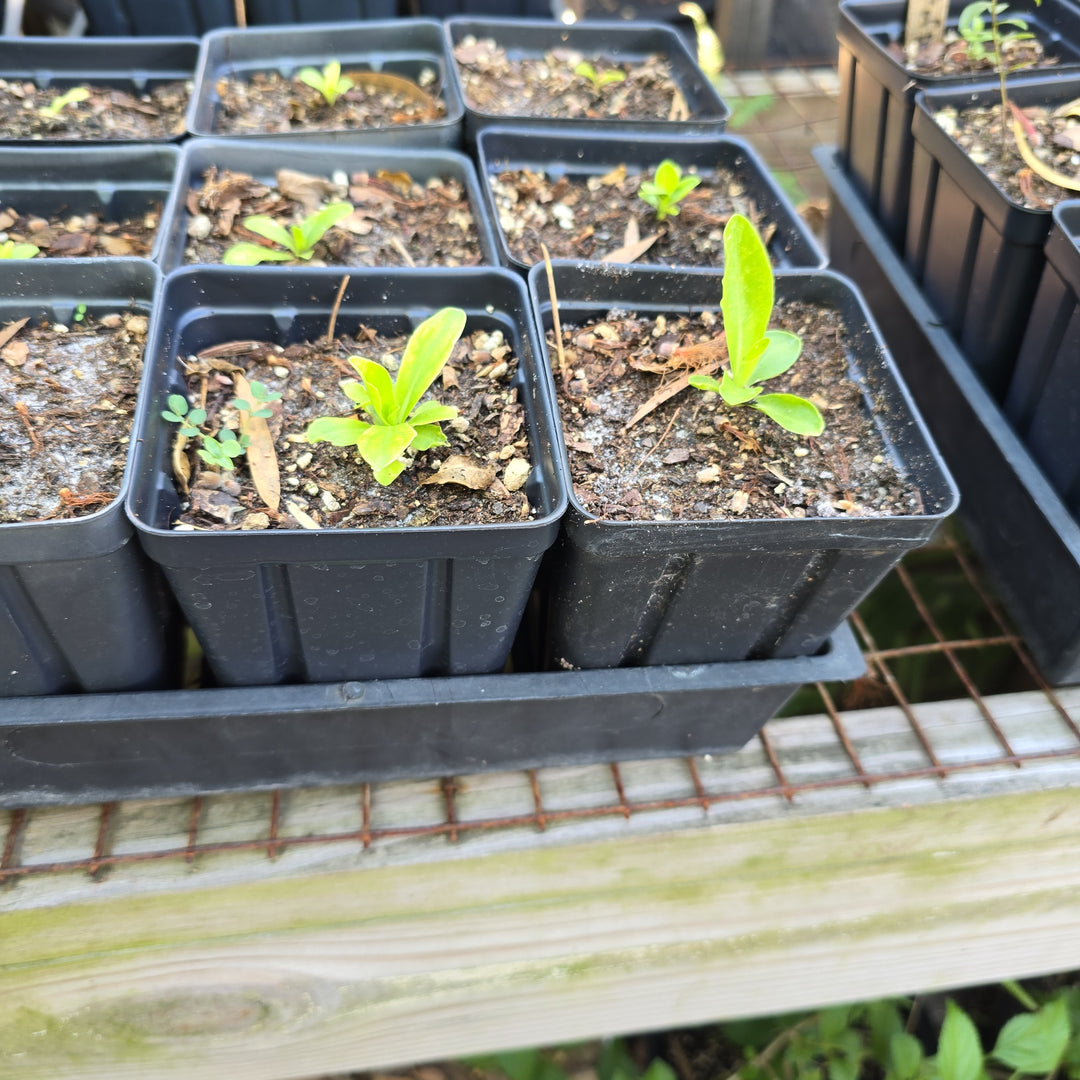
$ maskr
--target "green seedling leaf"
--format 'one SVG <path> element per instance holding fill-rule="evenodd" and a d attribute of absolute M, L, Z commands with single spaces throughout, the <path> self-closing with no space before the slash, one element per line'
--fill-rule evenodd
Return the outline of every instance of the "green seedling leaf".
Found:
<path fill-rule="evenodd" d="M 252 266 L 269 261 L 292 261 L 293 257 L 292 252 L 273 249 L 250 242 L 240 242 L 229 248 L 224 254 L 222 260 L 223 264 L 239 266 Z"/>
<path fill-rule="evenodd" d="M 757 398 L 761 393 L 760 388 L 746 387 L 739 384 L 728 373 L 724 373 L 720 382 L 720 394 L 726 404 L 733 406 L 743 405 Z"/>
<path fill-rule="evenodd" d="M 587 61 L 580 61 L 573 70 L 575 74 L 586 79 L 592 84 L 594 91 L 599 92 L 605 85 L 624 82 L 627 76 L 624 72 L 613 69 L 598 74 L 593 65 Z"/>
<path fill-rule="evenodd" d="M 247 230 L 265 238 L 284 248 L 295 256 L 299 254 L 294 243 L 294 238 L 292 232 L 267 215 L 255 215 L 245 218 L 243 224 Z"/>
<path fill-rule="evenodd" d="M 1012 1069 L 1020 1072 L 1043 1075 L 1053 1073 L 1060 1065 L 1071 1035 L 1070 1022 L 1066 1000 L 1058 997 L 1033 1013 L 1022 1013 L 1010 1019 L 1000 1031 L 991 1056 Z"/>
<path fill-rule="evenodd" d="M 17 243 L 11 240 L 0 243 L 0 259 L 27 259 L 35 257 L 39 252 L 40 249 L 35 245 L 27 243 Z"/>
<path fill-rule="evenodd" d="M 358 371 L 362 378 L 368 394 L 367 410 L 379 424 L 394 424 L 405 418 L 396 416 L 395 403 L 395 387 L 390 374 L 384 366 L 376 361 L 363 358 L 355 358 L 353 365 Z"/>
<path fill-rule="evenodd" d="M 820 435 L 824 429 L 824 420 L 818 408 L 811 401 L 792 394 L 778 393 L 761 395 L 752 400 L 752 407 L 759 409 L 782 427 L 796 435 L 812 437 Z"/>
<path fill-rule="evenodd" d="M 444 308 L 427 319 L 413 332 L 406 347 L 396 381 L 396 393 L 398 408 L 397 423 L 409 415 L 423 394 L 434 381 L 451 355 L 454 346 L 464 329 L 466 318 L 465 312 L 457 308 Z"/>
<path fill-rule="evenodd" d="M 946 1017 L 940 1032 L 936 1062 L 941 1080 L 980 1080 L 983 1072 L 983 1051 L 976 1027 L 966 1012 L 949 999 L 946 1006 Z"/>
<path fill-rule="evenodd" d="M 665 159 L 657 167 L 652 180 L 643 180 L 639 186 L 638 196 L 657 211 L 657 220 L 661 221 L 670 216 L 676 216 L 680 213 L 677 203 L 701 183 L 701 178 L 696 176 L 684 176 L 680 166 L 670 159 Z"/>
<path fill-rule="evenodd" d="M 352 79 L 341 75 L 341 66 L 339 61 L 331 61 L 320 71 L 312 67 L 304 67 L 297 73 L 296 78 L 320 93 L 328 105 L 332 107 L 340 96 L 353 87 Z"/>
<path fill-rule="evenodd" d="M 315 246 L 330 228 L 354 211 L 353 205 L 348 203 L 333 203 L 323 208 L 294 227 L 294 239 L 298 236 L 309 257 Z"/>
<path fill-rule="evenodd" d="M 750 222 L 741 215 L 732 215 L 724 231 L 724 268 L 721 305 L 732 377 L 745 386 L 753 372 L 774 304 L 774 286 L 772 269 L 764 246 Z"/>
<path fill-rule="evenodd" d="M 372 425 L 355 417 L 321 417 L 310 423 L 305 433 L 308 442 L 313 443 L 326 441 L 335 446 L 344 447 L 355 445 L 365 430 Z"/>
<path fill-rule="evenodd" d="M 757 360 L 748 382 L 752 384 L 764 381 L 782 374 L 791 368 L 802 353 L 802 339 L 791 332 L 779 330 L 769 330 L 764 334 L 767 344 Z"/>
<path fill-rule="evenodd" d="M 888 1054 L 889 1070 L 894 1080 L 915 1080 L 921 1068 L 924 1056 L 922 1045 L 917 1038 L 900 1030 L 892 1035 L 888 1044 Z"/>
<path fill-rule="evenodd" d="M 223 256 L 223 263 L 230 265 L 255 265 L 264 261 L 288 261 L 294 258 L 304 260 L 310 259 L 314 253 L 314 247 L 330 228 L 354 211 L 350 203 L 333 203 L 300 222 L 286 227 L 267 215 L 255 215 L 247 217 L 243 223 L 245 228 L 277 245 L 281 251 L 248 242 L 241 242 L 229 248 Z"/>
<path fill-rule="evenodd" d="M 73 87 L 65 93 L 53 98 L 49 105 L 39 111 L 44 115 L 51 118 L 56 118 L 65 107 L 90 99 L 91 93 L 86 87 Z"/>
<path fill-rule="evenodd" d="M 390 426 L 375 424 L 365 430 L 357 441 L 358 450 L 366 462 L 377 472 L 399 458 L 410 445 L 417 431 L 409 424 L 401 424 Z"/>

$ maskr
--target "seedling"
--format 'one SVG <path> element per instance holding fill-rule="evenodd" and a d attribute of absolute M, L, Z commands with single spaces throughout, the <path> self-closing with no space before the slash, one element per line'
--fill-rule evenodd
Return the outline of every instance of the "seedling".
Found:
<path fill-rule="evenodd" d="M 626 73 L 613 69 L 598 73 L 593 65 L 587 61 L 581 61 L 574 69 L 574 73 L 590 82 L 595 93 L 599 94 L 605 85 L 625 82 Z"/>
<path fill-rule="evenodd" d="M 85 303 L 79 303 L 75 308 L 73 315 L 73 322 L 80 323 L 85 319 L 87 312 L 87 307 Z"/>
<path fill-rule="evenodd" d="M 347 92 L 354 84 L 349 77 L 341 75 L 341 65 L 339 61 L 333 59 L 320 71 L 312 67 L 303 67 L 297 74 L 295 78 L 318 91 L 329 106 L 333 106 L 341 95 Z"/>
<path fill-rule="evenodd" d="M 1000 18 L 1009 8 L 1006 3 L 993 3 L 988 0 L 979 0 L 964 7 L 959 17 L 958 32 L 967 44 L 967 56 L 974 61 L 983 61 L 997 51 L 994 34 L 995 15 L 998 29 L 998 42 L 1001 47 L 1012 42 L 1033 39 L 1035 34 L 1028 32 L 1028 21 L 1018 17 Z M 1009 26 L 1016 28 L 1002 32 L 1000 27 Z M 988 13 L 992 18 L 988 21 L 985 17 Z"/>
<path fill-rule="evenodd" d="M 700 390 L 716 392 L 730 407 L 749 405 L 763 412 L 783 428 L 797 435 L 818 436 L 824 429 L 824 421 L 817 407 L 808 400 L 790 393 L 763 393 L 760 384 L 789 370 L 801 355 L 802 341 L 798 335 L 785 331 L 768 329 L 775 298 L 774 276 L 765 246 L 747 218 L 736 213 L 729 221 L 723 235 L 724 265 L 721 306 L 730 366 L 719 381 L 709 375 L 697 374 L 689 378 L 690 384 Z"/>
<path fill-rule="evenodd" d="M 48 106 L 40 109 L 41 115 L 50 118 L 57 118 L 65 107 L 87 100 L 91 96 L 89 90 L 84 87 L 75 86 L 61 95 L 54 97 Z"/>
<path fill-rule="evenodd" d="M 37 246 L 29 243 L 17 243 L 11 240 L 0 243 L 0 259 L 27 259 L 35 257 L 41 251 Z"/>
<path fill-rule="evenodd" d="M 206 421 L 206 411 L 201 408 L 192 409 L 184 395 L 174 394 L 167 398 L 168 408 L 160 413 L 166 421 L 180 425 L 180 434 L 190 439 L 199 439 L 201 444 L 196 453 L 210 466 L 220 471 L 232 471 L 237 459 L 245 454 L 251 439 L 246 435 L 237 436 L 231 429 L 223 427 L 215 436 L 202 432 L 201 426 Z M 268 390 L 265 385 L 257 381 L 251 381 L 249 385 L 253 401 L 237 398 L 230 403 L 233 407 L 257 417 L 268 418 L 273 413 L 264 405 L 281 397 L 279 392 Z"/>
<path fill-rule="evenodd" d="M 269 403 L 280 399 L 283 395 L 277 391 L 271 391 L 263 383 L 251 379 L 248 383 L 251 392 L 252 402 L 240 397 L 233 400 L 232 405 L 240 411 L 245 412 L 256 418 L 268 419 L 273 415 L 272 410 L 266 407 Z"/>
<path fill-rule="evenodd" d="M 639 197 L 655 209 L 657 221 L 662 221 L 669 216 L 677 216 L 680 212 L 677 204 L 691 191 L 701 183 L 701 178 L 693 175 L 684 176 L 681 167 L 670 159 L 665 159 L 656 169 L 653 179 L 644 181 L 640 185 L 638 193 Z"/>
<path fill-rule="evenodd" d="M 418 452 L 448 442 L 439 424 L 457 416 L 457 409 L 430 400 L 420 403 L 420 399 L 442 370 L 464 328 L 466 313 L 459 308 L 443 308 L 419 325 L 408 340 L 395 381 L 381 363 L 360 357 L 350 357 L 349 362 L 363 381 L 345 381 L 341 387 L 347 397 L 368 417 L 319 417 L 308 426 L 306 434 L 309 443 L 327 441 L 336 446 L 355 446 L 362 459 L 369 464 L 379 485 L 389 485 L 407 467 L 403 455 L 408 451 Z"/>
<path fill-rule="evenodd" d="M 236 243 L 223 254 L 223 263 L 230 265 L 251 266 L 268 261 L 283 262 L 295 259 L 309 260 L 314 253 L 315 246 L 332 226 L 354 211 L 353 205 L 346 203 L 333 203 L 298 223 L 285 227 L 267 215 L 248 216 L 243 223 L 246 229 L 279 245 L 280 250 L 249 242 Z"/>

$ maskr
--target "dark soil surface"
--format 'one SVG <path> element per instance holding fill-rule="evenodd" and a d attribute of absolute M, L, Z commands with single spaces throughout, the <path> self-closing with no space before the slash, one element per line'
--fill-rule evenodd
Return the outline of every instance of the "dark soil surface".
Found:
<path fill-rule="evenodd" d="M 160 221 L 161 207 L 159 203 L 140 217 L 111 221 L 98 214 L 65 215 L 61 213 L 48 218 L 21 214 L 13 206 L 0 209 L 0 242 L 11 240 L 35 244 L 40 250 L 40 257 L 62 258 L 68 257 L 115 256 L 149 257 Z"/>
<path fill-rule="evenodd" d="M 80 516 L 97 511 L 114 500 L 120 489 L 141 373 L 148 320 L 145 315 L 126 313 L 87 318 L 69 327 L 47 324 L 37 326 L 10 324 L 0 332 L 0 502 L 0 523 Z"/>
<path fill-rule="evenodd" d="M 832 310 L 793 304 L 778 307 L 772 325 L 803 335 L 803 356 L 787 374 L 769 381 L 766 392 L 791 392 L 812 399 L 825 416 L 825 432 L 815 439 L 796 438 L 751 407 L 729 408 L 716 396 L 685 388 L 624 433 L 624 425 L 661 386 L 686 372 L 687 360 L 696 368 L 725 354 L 716 342 L 721 331 L 719 317 L 708 314 L 692 318 L 642 318 L 612 311 L 602 323 L 562 329 L 571 382 L 559 401 L 576 497 L 591 514 L 609 520 L 668 520 L 905 515 L 923 512 L 918 490 L 898 474 L 869 415 L 861 389 L 849 380 L 842 319 Z M 672 356 L 676 348 L 704 344 L 692 357 Z M 663 365 L 662 373 L 637 367 Z"/>
<path fill-rule="evenodd" d="M 657 54 L 638 64 L 621 64 L 565 48 L 553 50 L 541 58 L 512 58 L 493 39 L 476 39 L 468 35 L 454 50 L 461 71 L 467 105 L 480 112 L 509 116 L 588 119 L 658 120 L 685 117 L 686 104 L 666 60 Z M 626 80 L 595 89 L 588 78 L 575 73 L 576 66 L 587 59 L 601 76 L 610 71 L 623 72 Z"/>
<path fill-rule="evenodd" d="M 287 227 L 332 202 L 349 201 L 357 208 L 354 213 L 326 232 L 308 265 L 391 266 L 460 266 L 481 264 L 482 255 L 465 187 L 454 178 L 434 178 L 425 183 L 416 182 L 407 173 L 357 173 L 326 178 L 285 170 L 277 172 L 277 186 L 268 186 L 244 173 L 210 170 L 204 175 L 202 187 L 188 191 L 188 242 L 183 256 L 188 263 L 217 263 L 231 245 L 243 241 L 271 246 L 269 242 L 244 228 L 243 219 L 254 214 L 268 214 Z"/>
<path fill-rule="evenodd" d="M 318 130 L 370 129 L 432 122 L 445 116 L 445 104 L 430 92 L 437 73 L 431 70 L 431 80 L 423 79 L 420 86 L 402 77 L 346 69 L 341 74 L 354 80 L 354 86 L 330 106 L 315 88 L 275 72 L 255 73 L 250 80 L 226 78 L 218 81 L 217 90 L 220 100 L 214 119 L 214 132 L 220 134 L 281 133 Z"/>
<path fill-rule="evenodd" d="M 110 140 L 157 141 L 171 139 L 184 134 L 186 113 L 192 84 L 180 81 L 163 84 L 145 93 L 136 94 L 113 88 L 88 85 L 91 95 L 87 100 L 66 105 L 55 118 L 41 114 L 63 91 L 55 88 L 39 89 L 31 82 L 0 80 L 0 139 L 53 140 Z"/>
<path fill-rule="evenodd" d="M 1013 135 L 1011 115 L 1002 153 L 1002 118 L 1000 106 L 941 110 L 934 115 L 937 122 L 987 174 L 1009 199 L 1030 209 L 1048 210 L 1062 200 L 1077 197 L 1077 193 L 1051 183 L 1036 174 L 1023 160 Z M 1039 159 L 1058 172 L 1077 179 L 1080 185 L 1080 103 L 1074 108 L 1067 106 L 1031 106 L 1021 110 L 1030 123 L 1028 139 Z"/>
<path fill-rule="evenodd" d="M 390 485 L 382 488 L 354 451 L 325 443 L 307 444 L 303 434 L 309 422 L 321 416 L 348 416 L 350 403 L 339 387 L 344 378 L 357 378 L 346 359 L 352 355 L 369 356 L 395 371 L 407 337 L 381 338 L 372 331 L 361 331 L 357 338 L 340 337 L 329 351 L 322 342 L 278 348 L 261 342 L 242 342 L 213 347 L 189 365 L 189 400 L 207 408 L 206 430 L 238 426 L 240 416 L 230 404 L 235 395 L 233 376 L 238 369 L 283 394 L 267 423 L 274 443 L 281 482 L 281 503 L 277 513 L 266 506 L 257 494 L 243 458 L 234 473 L 206 471 L 189 447 L 182 453 L 196 470 L 178 527 L 206 529 L 296 529 L 304 522 L 290 511 L 290 504 L 308 518 L 307 527 L 350 528 L 508 523 L 533 516 L 524 488 L 530 465 L 524 414 L 511 381 L 518 365 L 501 332 L 476 331 L 459 342 L 431 397 L 457 408 L 460 416 L 442 425 L 450 444 L 425 451 Z M 475 488 L 433 479 L 445 462 L 445 473 L 482 486 Z"/>
<path fill-rule="evenodd" d="M 996 71 L 992 47 L 986 46 L 987 56 L 972 56 L 967 42 L 954 30 L 948 30 L 943 42 L 914 43 L 906 46 L 891 41 L 886 48 L 897 60 L 915 74 L 926 77 L 948 77 L 973 75 L 992 76 Z M 1002 54 L 1007 70 L 1047 68 L 1058 64 L 1058 58 L 1045 55 L 1042 44 L 1036 39 L 1003 41 Z"/>
<path fill-rule="evenodd" d="M 702 182 L 679 203 L 680 214 L 657 223 L 655 210 L 636 195 L 643 179 L 650 179 L 650 174 L 628 174 L 623 166 L 602 177 L 561 177 L 554 181 L 542 174 L 523 170 L 504 172 L 489 178 L 508 245 L 514 257 L 530 264 L 543 260 L 539 243 L 544 242 L 553 258 L 602 259 L 616 254 L 618 262 L 631 262 L 640 257 L 644 262 L 691 266 L 722 266 L 722 230 L 734 212 L 748 217 L 767 244 L 775 231 L 741 181 L 729 170 L 701 171 Z M 627 229 L 641 238 L 637 245 L 627 245 Z M 643 247 L 651 236 L 656 238 L 650 246 Z"/>

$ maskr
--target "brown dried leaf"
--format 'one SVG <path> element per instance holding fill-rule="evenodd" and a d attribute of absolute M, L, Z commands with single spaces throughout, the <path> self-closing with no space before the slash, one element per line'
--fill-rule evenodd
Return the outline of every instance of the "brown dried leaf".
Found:
<path fill-rule="evenodd" d="M 248 435 L 251 441 L 246 451 L 246 461 L 256 490 L 266 506 L 273 512 L 277 512 L 280 504 L 280 474 L 274 444 L 266 419 L 241 410 L 239 414 L 241 433 Z M 237 397 L 253 402 L 250 386 L 245 376 L 239 372 L 234 375 Z M 276 402 L 266 406 L 272 409 L 280 406 Z"/>
<path fill-rule="evenodd" d="M 690 375 L 694 373 L 711 373 L 719 368 L 719 361 L 699 366 L 692 372 L 687 372 L 660 387 L 646 402 L 642 404 L 628 422 L 624 425 L 623 430 L 628 430 L 655 409 L 688 387 Z"/>
<path fill-rule="evenodd" d="M 94 244 L 93 238 L 87 233 L 81 232 L 63 233 L 55 237 L 48 246 L 51 253 L 74 257 L 86 255 L 92 251 Z M 38 246 L 45 246 L 42 242 Z"/>
<path fill-rule="evenodd" d="M 181 495 L 186 495 L 189 489 L 191 477 L 191 465 L 185 450 L 189 439 L 178 432 L 173 443 L 171 454 L 171 463 L 178 490 Z"/>
<path fill-rule="evenodd" d="M 1073 150 L 1080 149 L 1080 121 L 1074 121 L 1065 125 L 1059 132 L 1055 133 L 1054 140 L 1055 144 L 1064 148 Z"/>
<path fill-rule="evenodd" d="M 625 164 L 620 164 L 608 173 L 599 178 L 599 184 L 606 186 L 615 186 L 622 183 L 625 179 L 627 174 L 627 168 Z"/>
<path fill-rule="evenodd" d="M 29 317 L 26 317 L 8 324 L 0 331 L 0 347 L 2 347 L 15 337 L 29 321 Z"/>
<path fill-rule="evenodd" d="M 19 216 L 9 209 L 0 210 L 0 230 L 7 230 L 17 222 Z"/>
<path fill-rule="evenodd" d="M 592 455 L 595 451 L 595 447 L 593 443 L 585 441 L 575 440 L 567 440 L 566 444 L 567 448 L 574 451 Z"/>
<path fill-rule="evenodd" d="M 442 368 L 441 377 L 441 384 L 443 389 L 460 388 L 457 372 L 451 365 L 447 364 Z"/>
<path fill-rule="evenodd" d="M 517 433 L 523 426 L 523 409 L 521 405 L 516 404 L 506 407 L 500 414 L 498 439 L 500 447 L 512 441 Z"/>
<path fill-rule="evenodd" d="M 102 249 L 112 256 L 121 256 L 136 255 L 136 250 L 129 240 L 125 237 L 109 235 L 99 235 L 98 241 Z"/>
<path fill-rule="evenodd" d="M 672 449 L 665 454 L 661 460 L 663 464 L 670 465 L 682 463 L 690 459 L 690 452 L 688 448 L 684 447 Z"/>
<path fill-rule="evenodd" d="M 276 173 L 277 187 L 283 195 L 300 203 L 307 215 L 319 210 L 324 202 L 336 194 L 336 187 L 328 178 L 283 168 Z"/>
<path fill-rule="evenodd" d="M 357 209 L 336 223 L 337 227 L 355 235 L 364 236 L 370 234 L 374 228 L 374 224 L 367 212 Z"/>
<path fill-rule="evenodd" d="M 636 219 L 631 217 L 627 224 L 624 234 L 624 241 L 622 245 L 603 257 L 601 261 L 622 263 L 633 262 L 648 250 L 658 238 L 658 234 L 651 234 L 641 239 Z"/>
<path fill-rule="evenodd" d="M 413 181 L 409 173 L 403 171 L 395 172 L 384 170 L 379 170 L 376 174 L 377 179 L 388 184 L 396 189 L 401 193 L 405 195 L 409 195 L 411 191 Z"/>
<path fill-rule="evenodd" d="M 354 84 L 368 93 L 377 93 L 384 92 L 400 94 L 421 106 L 426 119 L 433 120 L 440 114 L 437 102 L 425 91 L 412 81 L 402 76 L 383 71 L 351 71 L 347 74 Z"/>
<path fill-rule="evenodd" d="M 484 465 L 462 455 L 451 455 L 442 463 L 438 472 L 420 482 L 425 485 L 452 483 L 475 490 L 488 490 L 496 477 L 496 467 L 489 465 Z"/>
<path fill-rule="evenodd" d="M 29 346 L 24 341 L 14 340 L 0 348 L 0 359 L 12 367 L 22 367 L 29 355 Z"/>
<path fill-rule="evenodd" d="M 205 513 L 228 524 L 232 524 L 232 518 L 241 508 L 240 504 L 236 498 L 225 491 L 220 489 L 210 489 L 203 487 L 196 487 L 190 491 L 191 506 L 193 510 Z"/>
<path fill-rule="evenodd" d="M 318 530 L 320 527 L 319 523 L 293 502 L 286 502 L 286 509 L 288 513 L 302 528 L 310 530 Z"/>

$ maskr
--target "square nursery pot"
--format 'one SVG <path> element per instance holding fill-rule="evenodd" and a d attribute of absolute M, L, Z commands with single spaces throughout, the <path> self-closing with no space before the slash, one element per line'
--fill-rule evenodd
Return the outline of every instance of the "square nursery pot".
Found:
<path fill-rule="evenodd" d="M 682 168 L 715 169 L 731 172 L 742 189 L 774 229 L 768 245 L 774 265 L 782 267 L 824 267 L 826 259 L 813 236 L 756 153 L 745 141 L 728 136 L 672 139 L 658 134 L 640 135 L 629 140 L 600 126 L 582 130 L 500 127 L 485 128 L 477 137 L 476 154 L 485 202 L 495 230 L 501 263 L 525 272 L 534 264 L 513 256 L 500 218 L 491 180 L 505 170 L 526 170 L 579 180 L 603 176 L 623 164 L 632 175 L 651 174 L 664 158 L 674 158 Z M 647 251 L 634 265 L 643 266 L 659 261 Z M 712 265 L 722 265 L 722 248 L 718 241 Z M 671 218 L 670 228 L 678 229 L 681 218 Z"/>
<path fill-rule="evenodd" d="M 815 657 L 594 672 L 538 672 L 279 687 L 231 688 L 0 702 L 0 807 L 22 807 L 395 780 L 729 752 L 741 748 L 803 683 L 860 677 L 866 666 L 850 629 L 844 626 Z"/>
<path fill-rule="evenodd" d="M 691 23 L 678 11 L 680 0 L 554 0 L 553 11 L 556 19 L 574 22 L 586 19 L 644 19 Z M 700 6 L 706 14 L 711 14 L 714 6 L 710 0 L 705 0 Z"/>
<path fill-rule="evenodd" d="M 22 80 L 59 94 L 74 86 L 89 85 L 119 89 L 135 96 L 169 83 L 185 83 L 189 94 L 199 52 L 199 42 L 192 38 L 178 37 L 139 41 L 128 38 L 0 38 L 0 78 Z M 7 136 L 0 127 L 0 145 L 70 146 L 76 143 L 179 142 L 185 135 L 182 115 L 174 130 L 159 136 L 124 139 L 98 136 L 86 130 L 67 138 L 45 136 L 37 138 Z"/>
<path fill-rule="evenodd" d="M 902 251 L 905 242 L 913 148 L 911 131 L 916 93 L 922 89 L 954 90 L 962 85 L 992 77 L 992 71 L 966 76 L 923 76 L 910 71 L 887 51 L 887 44 L 902 40 L 907 5 L 901 0 L 848 0 L 840 4 L 839 39 L 840 111 L 840 155 L 842 163 L 895 246 Z M 1047 55 L 1058 60 L 1051 73 L 1080 68 L 1080 10 L 1067 0 L 1019 0 L 1009 5 L 1008 15 L 1022 17 L 1043 44 Z M 949 0 L 949 25 L 954 28 L 967 0 Z"/>
<path fill-rule="evenodd" d="M 178 360 L 211 345 L 236 340 L 269 340 L 283 345 L 324 335 L 342 277 L 340 269 L 210 268 L 172 273 L 164 285 L 159 317 L 151 333 L 149 391 L 141 417 L 134 486 L 127 505 L 146 550 L 163 569 L 219 683 L 239 685 L 471 674 L 498 671 L 506 661 L 543 552 L 555 540 L 566 497 L 553 457 L 554 421 L 549 391 L 536 366 L 537 341 L 523 282 L 504 269 L 353 271 L 336 320 L 340 332 L 352 332 L 361 322 L 385 333 L 405 331 L 445 304 L 465 308 L 471 328 L 501 328 L 520 360 L 517 380 L 534 467 L 525 488 L 537 517 L 504 525 L 212 532 L 173 531 L 169 527 L 180 503 L 168 463 L 174 432 L 159 415 L 169 394 L 183 389 Z"/>
<path fill-rule="evenodd" d="M 123 509 L 130 475 L 130 457 L 121 488 L 112 503 L 82 517 L 0 524 L 0 697 L 163 688 L 169 685 L 176 665 L 169 655 L 175 651 L 173 608 L 159 574 L 144 555 Z M 132 305 L 148 314 L 161 276 L 151 262 L 136 259 L 9 262 L 0 268 L 0 323 L 27 317 L 70 324 L 77 303 L 84 303 L 92 316 L 126 310 Z"/>
<path fill-rule="evenodd" d="M 159 221 L 151 249 L 144 256 L 157 260 L 162 242 L 161 215 L 173 186 L 179 158 L 178 147 L 159 145 L 52 148 L 0 148 L 0 207 L 13 208 L 21 215 L 37 215 L 46 219 L 57 216 L 94 214 L 107 223 L 142 217 L 148 212 L 157 212 Z"/>
<path fill-rule="evenodd" d="M 445 22 L 452 78 L 465 109 L 465 140 L 471 148 L 479 132 L 487 126 L 564 127 L 572 130 L 595 126 L 596 120 L 483 111 L 470 104 L 463 75 L 453 53 L 466 37 L 494 39 L 513 59 L 540 60 L 552 50 L 572 50 L 582 53 L 584 57 L 631 65 L 657 54 L 665 59 L 688 108 L 689 119 L 669 121 L 665 116 L 647 119 L 604 118 L 600 122 L 607 131 L 633 138 L 650 134 L 667 136 L 721 134 L 730 111 L 699 67 L 682 37 L 670 26 L 660 23 L 593 22 L 586 25 L 563 25 L 547 20 L 452 17 Z"/>
<path fill-rule="evenodd" d="M 1080 682 L 1080 526 L 940 322 L 833 153 L 824 147 L 816 156 L 831 188 L 830 249 L 833 266 L 859 279 L 900 369 L 905 376 L 962 494 L 959 512 L 966 533 L 1046 678 L 1057 685 Z"/>
<path fill-rule="evenodd" d="M 82 6 L 88 18 L 90 35 L 137 36 L 201 35 L 215 29 L 236 26 L 236 0 L 172 0 L 168 3 L 148 3 L 144 0 L 82 0 Z M 327 22 L 354 19 L 387 19 L 396 16 L 396 0 L 244 0 L 247 25 L 254 26 L 309 22 Z"/>
<path fill-rule="evenodd" d="M 973 83 L 962 89 L 923 91 L 917 97 L 912 130 L 914 141 L 909 214 L 904 259 L 917 283 L 997 402 L 1003 401 L 1015 364 L 1044 263 L 1044 245 L 1051 226 L 1051 211 L 1026 208 L 1012 201 L 938 124 L 933 114 L 944 107 L 992 106 L 1001 102 L 998 82 Z M 1020 106 L 1065 104 L 1080 94 L 1080 72 L 1071 75 L 1013 76 L 1009 78 L 1009 97 Z"/>
<path fill-rule="evenodd" d="M 275 185 L 277 171 L 283 168 L 328 178 L 340 171 L 350 176 L 356 171 L 406 172 L 419 183 L 434 178 L 453 178 L 461 183 L 467 195 L 482 265 L 499 265 L 493 225 L 479 185 L 475 166 L 465 155 L 449 150 L 407 149 L 391 147 L 383 149 L 341 144 L 322 146 L 292 143 L 239 140 L 195 139 L 185 144 L 177 174 L 177 181 L 161 224 L 162 246 L 161 263 L 166 272 L 184 265 L 191 215 L 186 204 L 189 191 L 202 187 L 204 174 L 211 167 L 245 173 L 266 184 Z"/>
<path fill-rule="evenodd" d="M 1080 514 L 1080 449 L 1076 438 L 1080 420 L 1080 234 L 1080 200 L 1060 203 L 1053 210 L 1054 223 L 1045 247 L 1046 262 L 1005 405 L 1005 414 L 1075 518 Z"/>
<path fill-rule="evenodd" d="M 738 520 L 604 521 L 585 510 L 572 489 L 560 539 L 544 563 L 548 607 L 547 630 L 553 665 L 593 668 L 811 655 L 905 552 L 925 543 L 956 502 L 956 492 L 861 299 L 851 283 L 828 271 L 785 271 L 777 274 L 777 298 L 821 303 L 841 311 L 846 325 L 850 378 L 863 386 L 864 400 L 896 465 L 919 489 L 925 513 L 919 515 Z M 556 263 L 555 280 L 562 326 L 605 315 L 610 310 L 670 316 L 692 310 L 718 310 L 721 290 L 720 272 L 606 267 Z M 543 265 L 530 271 L 530 289 L 542 332 L 553 324 Z M 565 447 L 560 445 L 561 466 L 568 477 L 571 469 Z M 547 377 L 552 378 L 549 350 Z"/>
<path fill-rule="evenodd" d="M 326 143 L 375 143 L 386 146 L 456 149 L 460 146 L 463 109 L 457 85 L 449 72 L 450 62 L 440 21 L 428 19 L 394 19 L 361 23 L 315 24 L 308 26 L 214 31 L 204 36 L 187 123 L 190 134 L 247 139 L 282 139 Z M 445 105 L 445 116 L 432 121 L 361 128 L 230 133 L 223 129 L 218 117 L 220 105 L 219 81 L 228 78 L 244 80 L 259 72 L 273 72 L 290 79 L 303 66 L 321 68 L 331 59 L 339 60 L 343 70 L 386 72 L 421 84 L 431 73 L 435 76 L 427 91 Z"/>
<path fill-rule="evenodd" d="M 551 18 L 553 0 L 404 0 L 410 11 L 415 7 L 417 14 L 430 17 L 441 18 L 457 15 L 507 16 L 537 18 Z"/>

